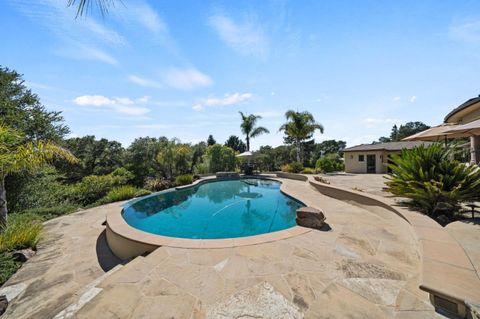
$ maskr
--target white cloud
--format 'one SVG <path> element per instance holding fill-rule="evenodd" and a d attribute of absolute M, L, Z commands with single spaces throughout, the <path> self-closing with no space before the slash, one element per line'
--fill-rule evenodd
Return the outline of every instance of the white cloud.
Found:
<path fill-rule="evenodd" d="M 235 93 L 231 94 L 227 93 L 222 98 L 214 97 L 210 97 L 203 100 L 199 103 L 195 104 L 192 108 L 197 111 L 201 110 L 205 107 L 227 106 L 232 105 L 239 104 L 249 100 L 254 96 L 250 93 Z"/>
<path fill-rule="evenodd" d="M 401 97 L 397 96 L 395 96 L 394 98 L 393 96 L 393 101 L 397 102 L 401 100 Z"/>
<path fill-rule="evenodd" d="M 134 75 L 129 75 L 128 78 L 130 81 L 140 86 L 147 87 L 157 88 L 161 88 L 162 86 L 162 84 L 156 81 L 144 78 Z"/>
<path fill-rule="evenodd" d="M 416 101 L 417 97 L 416 96 L 412 96 L 409 101 L 412 103 L 414 103 Z"/>
<path fill-rule="evenodd" d="M 165 83 L 169 86 L 177 89 L 186 90 L 205 87 L 212 85 L 213 81 L 208 75 L 202 73 L 195 68 L 191 68 L 181 69 L 174 68 L 169 70 L 163 74 L 163 79 Z"/>
<path fill-rule="evenodd" d="M 143 97 L 138 99 L 139 102 L 144 103 L 148 102 L 150 100 L 150 96 L 143 96 Z"/>
<path fill-rule="evenodd" d="M 110 109 L 116 112 L 127 115 L 138 116 L 143 115 L 151 111 L 149 109 L 142 106 L 138 106 L 133 100 L 127 97 L 119 97 L 109 98 L 102 95 L 85 95 L 76 97 L 73 101 L 76 105 L 83 106 L 106 106 Z"/>
<path fill-rule="evenodd" d="M 469 43 L 480 43 L 480 20 L 478 20 L 450 26 L 449 30 L 449 34 L 453 39 Z"/>
<path fill-rule="evenodd" d="M 112 56 L 106 52 L 94 46 L 88 45 L 78 42 L 71 42 L 71 44 L 57 51 L 59 55 L 72 59 L 89 60 L 97 61 L 113 65 L 118 65 L 118 61 Z"/>
<path fill-rule="evenodd" d="M 255 23 L 251 20 L 241 24 L 235 22 L 227 16 L 221 14 L 217 14 L 210 17 L 208 21 L 209 25 L 216 31 L 221 40 L 225 42 L 229 46 L 240 54 L 245 55 L 257 56 L 264 57 L 268 50 L 268 40 L 261 26 Z"/>

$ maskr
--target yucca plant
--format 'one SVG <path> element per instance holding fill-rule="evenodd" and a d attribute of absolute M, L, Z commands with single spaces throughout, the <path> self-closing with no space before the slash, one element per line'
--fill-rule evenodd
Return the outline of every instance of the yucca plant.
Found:
<path fill-rule="evenodd" d="M 398 155 L 394 155 L 391 159 L 391 163 L 387 164 L 392 171 L 386 183 L 388 191 L 397 196 L 409 198 L 413 207 L 436 219 L 443 215 L 450 219 L 458 212 L 461 202 L 476 200 L 480 199 L 480 168 L 476 165 L 468 166 L 451 158 L 451 149 L 445 147 L 441 144 L 434 144 L 429 146 L 421 146 L 408 150 L 404 150 Z"/>

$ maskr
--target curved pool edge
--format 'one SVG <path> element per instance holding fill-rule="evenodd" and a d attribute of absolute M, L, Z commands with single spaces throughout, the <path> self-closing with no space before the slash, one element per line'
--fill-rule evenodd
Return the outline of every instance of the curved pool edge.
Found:
<path fill-rule="evenodd" d="M 193 239 L 172 237 L 153 234 L 139 230 L 127 224 L 122 215 L 122 207 L 118 208 L 120 209 L 109 212 L 106 217 L 106 237 L 109 247 L 116 256 L 123 260 L 142 255 L 151 252 L 157 248 L 162 246 L 178 248 L 193 249 L 205 249 L 228 248 L 260 244 L 289 238 L 310 232 L 313 229 L 302 227 L 297 225 L 283 230 L 251 236 L 221 239 Z M 281 183 L 280 187 L 280 191 L 284 194 L 302 203 L 302 201 L 291 194 L 285 189 L 284 184 L 281 179 L 270 176 L 260 176 L 254 178 L 270 179 Z M 215 177 L 198 180 L 191 184 L 182 186 L 181 189 L 195 187 L 204 183 L 213 182 L 217 180 Z M 131 202 L 126 202 L 123 207 Z"/>

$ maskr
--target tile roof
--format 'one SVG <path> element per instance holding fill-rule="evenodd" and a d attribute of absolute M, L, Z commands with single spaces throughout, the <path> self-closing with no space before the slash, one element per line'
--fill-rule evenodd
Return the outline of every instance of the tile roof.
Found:
<path fill-rule="evenodd" d="M 433 143 L 429 142 L 419 141 L 401 141 L 399 142 L 378 143 L 374 144 L 363 144 L 347 148 L 343 150 L 344 152 L 363 151 L 377 151 L 381 150 L 392 151 L 400 151 L 403 149 L 409 149 L 413 148 L 417 146 L 424 145 L 428 146 Z"/>

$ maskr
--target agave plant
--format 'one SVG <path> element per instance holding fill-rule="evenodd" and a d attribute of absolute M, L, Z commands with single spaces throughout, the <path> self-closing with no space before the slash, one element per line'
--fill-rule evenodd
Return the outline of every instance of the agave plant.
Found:
<path fill-rule="evenodd" d="M 404 197 L 411 199 L 411 204 L 419 210 L 432 217 L 437 218 L 442 215 L 452 218 L 459 209 L 461 202 L 471 201 L 480 199 L 480 168 L 476 165 L 469 166 L 453 159 L 451 155 L 451 149 L 438 144 L 434 144 L 427 147 L 421 146 L 408 150 L 404 150 L 398 155 L 393 156 L 388 166 L 393 171 L 386 182 L 388 191 L 397 196 Z"/>

